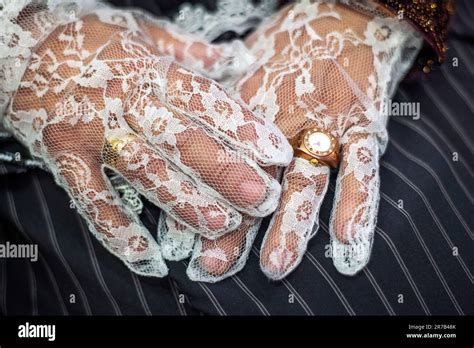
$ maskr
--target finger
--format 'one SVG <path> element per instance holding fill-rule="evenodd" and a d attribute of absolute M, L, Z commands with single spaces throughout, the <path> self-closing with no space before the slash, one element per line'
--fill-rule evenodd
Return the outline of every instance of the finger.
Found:
<path fill-rule="evenodd" d="M 160 55 L 165 56 L 170 55 L 177 61 L 191 70 L 206 74 L 212 74 L 219 70 L 221 63 L 226 58 L 226 53 L 223 47 L 208 42 L 190 33 L 186 32 L 174 24 L 164 20 L 157 19 L 142 13 L 135 13 L 135 16 L 143 32 L 147 33 L 152 39 Z"/>
<path fill-rule="evenodd" d="M 292 159 L 292 149 L 282 132 L 271 122 L 253 113 L 241 103 L 231 98 L 223 88 L 213 81 L 194 74 L 176 64 L 171 64 L 167 74 L 167 84 L 165 93 L 167 103 L 196 122 L 203 125 L 209 129 L 227 144 L 251 158 L 263 166 L 274 165 L 286 166 Z"/>
<path fill-rule="evenodd" d="M 115 58 L 120 51 L 126 59 L 116 59 L 106 63 L 118 74 L 116 79 L 108 81 L 109 93 L 118 93 L 125 88 L 128 98 L 123 111 L 121 102 L 116 109 L 120 112 L 124 111 L 128 123 L 137 133 L 141 134 L 159 150 L 161 154 L 177 165 L 182 171 L 206 184 L 243 212 L 255 216 L 265 216 L 272 212 L 276 207 L 280 189 L 280 184 L 264 173 L 257 163 L 248 157 L 230 149 L 228 141 L 218 140 L 218 136 L 209 132 L 178 113 L 174 107 L 172 111 L 162 107 L 157 98 L 150 104 L 147 95 L 152 94 L 161 98 L 166 94 L 169 73 L 176 65 L 166 58 L 155 57 L 150 52 L 154 50 L 148 46 L 145 59 L 141 54 L 143 45 L 137 44 L 138 48 L 128 47 L 124 52 L 120 42 L 112 42 L 100 53 L 104 56 L 114 54 Z M 128 91 L 128 83 L 123 78 L 132 70 L 138 92 Z M 111 113 L 108 122 L 116 122 L 113 118 L 118 118 L 117 114 Z M 277 144 L 278 140 L 274 137 L 269 137 Z M 246 142 L 242 139 L 235 142 Z M 264 132 L 259 129 L 257 134 Z M 113 105 L 118 105 L 115 99 Z M 254 117 L 249 112 L 248 117 Z M 273 146 L 269 146 L 270 151 Z"/>
<path fill-rule="evenodd" d="M 378 207 L 379 195 L 379 154 L 378 145 L 375 135 L 352 135 L 346 144 L 342 145 L 342 160 L 337 181 L 334 206 L 332 211 L 330 227 L 333 263 L 339 272 L 348 275 L 354 275 L 368 263 L 371 251 Z"/>
<path fill-rule="evenodd" d="M 241 225 L 233 232 L 214 240 L 210 240 L 205 238 L 198 238 L 189 264 L 187 270 L 187 275 L 191 280 L 215 283 L 238 272 L 244 267 L 257 234 L 262 221 L 262 218 L 256 218 L 244 215 Z M 279 169 L 275 167 L 267 167 L 266 171 L 274 177 L 278 177 L 278 173 Z"/>
<path fill-rule="evenodd" d="M 236 210 L 200 189 L 187 176 L 165 160 L 138 136 L 127 142 L 125 146 L 119 151 L 113 165 L 113 169 L 117 171 L 141 193 L 153 203 L 172 215 L 179 221 L 191 227 L 196 233 L 200 233 L 211 238 L 215 238 L 236 228 L 241 223 L 241 215 Z"/>
<path fill-rule="evenodd" d="M 56 172 L 56 178 L 62 186 L 66 188 L 80 214 L 85 218 L 92 233 L 109 251 L 123 261 L 127 267 L 137 274 L 160 277 L 166 276 L 168 269 L 162 257 L 160 248 L 149 233 L 142 225 L 137 216 L 124 209 L 118 195 L 114 192 L 103 171 L 99 166 L 70 153 L 62 153 L 55 158 Z"/>
<path fill-rule="evenodd" d="M 196 235 L 193 231 L 186 226 L 179 223 L 169 215 L 163 212 L 160 215 L 158 223 L 158 242 L 161 247 L 163 256 L 166 260 L 175 261 L 179 261 L 187 258 L 191 255 L 195 241 Z"/>
<path fill-rule="evenodd" d="M 142 14 L 136 14 L 136 18 L 143 32 L 147 34 L 152 40 L 160 56 L 172 56 L 174 60 L 189 69 L 215 80 L 219 80 L 231 76 L 237 76 L 244 72 L 248 66 L 254 62 L 254 58 L 242 42 L 238 40 L 228 43 L 215 44 L 183 30 L 178 26 L 165 20 L 160 20 L 153 17 Z"/>
<path fill-rule="evenodd" d="M 228 277 L 240 271 L 245 265 L 262 220 L 261 218 L 256 218 L 244 215 L 241 225 L 235 230 L 228 234 L 214 240 L 198 237 L 187 270 L 187 275 L 191 280 L 196 281 L 215 283 Z"/>
<path fill-rule="evenodd" d="M 205 131 L 202 127 L 198 126 L 176 111 L 167 109 L 151 92 L 149 84 L 143 84 L 138 87 L 125 104 L 126 113 L 125 117 L 130 126 L 156 147 L 156 149 L 184 172 L 202 183 L 216 192 L 214 195 L 222 197 L 229 202 L 239 210 L 254 216 L 262 216 L 267 215 L 275 209 L 280 191 L 280 185 L 254 162 L 247 158 L 241 156 Z"/>
<path fill-rule="evenodd" d="M 271 279 L 277 280 L 285 277 L 299 264 L 307 248 L 308 241 L 317 233 L 319 225 L 318 221 L 320 208 L 327 190 L 329 179 L 329 166 L 314 166 L 303 159 L 295 158 L 286 171 L 283 178 L 282 191 L 279 206 L 274 214 L 262 244 L 260 255 L 260 265 L 263 272 Z"/>

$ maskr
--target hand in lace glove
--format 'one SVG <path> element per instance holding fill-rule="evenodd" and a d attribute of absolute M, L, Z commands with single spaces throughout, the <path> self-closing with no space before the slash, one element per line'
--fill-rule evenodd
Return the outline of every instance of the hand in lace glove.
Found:
<path fill-rule="evenodd" d="M 379 197 L 379 159 L 387 144 L 386 119 L 382 105 L 390 96 L 414 58 L 421 41 L 407 23 L 399 21 L 368 2 L 358 2 L 358 12 L 342 3 L 301 1 L 280 11 L 277 16 L 261 27 L 245 42 L 256 61 L 245 74 L 237 78 L 232 87 L 252 110 L 275 122 L 290 140 L 305 129 L 316 127 L 324 129 L 336 137 L 341 145 L 341 157 L 329 230 L 333 262 L 338 271 L 351 276 L 367 265 L 371 250 L 376 220 Z M 330 172 L 328 166 L 313 166 L 303 159 L 295 158 L 283 174 L 281 199 L 268 228 L 260 252 L 260 264 L 264 273 L 271 279 L 282 279 L 301 262 L 309 240 L 317 233 L 319 211 L 328 188 Z M 233 233 L 214 240 L 199 237 L 187 273 L 192 279 L 213 282 L 235 273 L 244 266 L 261 220 L 245 216 L 242 225 Z M 161 230 L 170 235 L 183 234 L 186 228 L 178 228 L 169 218 L 161 223 Z"/>
<path fill-rule="evenodd" d="M 238 227 L 241 222 L 241 212 L 262 217 L 275 209 L 280 191 L 279 183 L 262 170 L 259 165 L 285 165 L 291 160 L 291 148 L 279 130 L 269 122 L 256 116 L 238 102 L 230 98 L 222 88 L 212 81 L 183 68 L 164 55 L 172 54 L 179 60 L 212 72 L 215 63 L 210 63 L 215 52 L 203 43 L 191 41 L 171 32 L 159 22 L 152 23 L 142 15 L 109 9 L 100 9 L 56 29 L 34 49 L 28 66 L 4 120 L 5 125 L 28 147 L 33 155 L 43 159 L 59 184 L 65 188 L 92 231 L 107 249 L 117 256 L 135 273 L 151 276 L 163 276 L 168 272 L 159 246 L 142 225 L 137 216 L 123 205 L 107 178 L 107 170 L 118 173 L 143 195 L 189 229 L 209 238 L 215 238 Z M 220 160 L 242 152 L 250 154 L 243 162 L 229 164 Z M 23 26 L 34 21 L 29 17 Z"/>

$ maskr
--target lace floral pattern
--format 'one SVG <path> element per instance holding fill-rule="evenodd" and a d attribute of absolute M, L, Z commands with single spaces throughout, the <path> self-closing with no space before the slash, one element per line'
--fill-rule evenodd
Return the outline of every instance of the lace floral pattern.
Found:
<path fill-rule="evenodd" d="M 135 11 L 118 11 L 90 1 L 58 2 L 17 1 L 4 1 L 0 23 L 4 29 L 0 35 L 0 111 L 4 125 L 38 157 L 43 159 L 58 183 L 64 187 L 98 239 L 133 271 L 143 275 L 162 276 L 168 272 L 162 256 L 176 260 L 192 255 L 187 272 L 192 280 L 215 282 L 239 271 L 244 266 L 263 216 L 275 211 L 260 251 L 260 266 L 269 279 L 282 279 L 298 265 L 310 239 L 317 232 L 319 210 L 328 186 L 329 170 L 325 167 L 314 167 L 300 159 L 294 159 L 282 174 L 282 190 L 276 178 L 281 175 L 277 166 L 286 166 L 292 160 L 288 140 L 307 127 L 321 127 L 339 139 L 342 155 L 330 225 L 332 256 L 336 269 L 345 274 L 355 274 L 369 261 L 379 197 L 379 160 L 387 145 L 386 116 L 383 106 L 411 64 L 421 44 L 421 39 L 407 23 L 389 16 L 370 1 L 301 0 L 286 7 L 270 18 L 244 44 L 211 45 L 201 38 L 193 37 L 169 23 Z M 159 223 L 158 244 L 141 224 L 135 212 L 123 203 L 107 177 L 105 168 L 119 175 L 142 194 L 165 211 Z M 210 30 L 190 29 L 205 37 L 214 36 L 220 29 Z M 104 150 L 117 139 L 121 145 L 119 150 L 112 154 Z M 223 81 L 229 90 L 208 79 L 191 71 Z M 263 13 L 270 0 L 250 17 Z M 236 10 L 235 4 L 228 2 L 225 11 Z"/>
<path fill-rule="evenodd" d="M 272 14 L 276 9 L 278 4 L 276 0 L 263 0 L 256 3 L 256 4 L 251 1 L 246 1 L 220 0 L 216 2 L 217 7 L 215 11 L 210 12 L 200 5 L 192 5 L 188 3 L 183 4 L 174 19 L 176 24 L 187 32 L 195 34 L 206 40 L 211 41 L 217 38 L 222 34 L 228 31 L 233 31 L 240 35 L 253 28 L 260 22 Z"/>
<path fill-rule="evenodd" d="M 423 41 L 406 22 L 387 16 L 385 12 L 370 1 L 301 1 L 287 6 L 261 26 L 245 43 L 254 60 L 244 72 L 227 81 L 227 85 L 254 111 L 275 122 L 290 140 L 305 128 L 318 127 L 326 130 L 340 140 L 342 160 L 340 166 L 330 224 L 332 258 L 335 266 L 341 273 L 352 275 L 361 270 L 369 260 L 376 220 L 379 196 L 379 158 L 385 149 L 388 138 L 386 128 L 387 118 L 382 104 L 391 97 L 398 83 L 412 63 Z M 299 264 L 310 239 L 317 232 L 319 210 L 328 185 L 329 173 L 327 167 L 314 167 L 300 159 L 295 159 L 283 174 L 282 195 L 261 247 L 260 264 L 264 273 L 271 279 L 282 279 Z M 253 227 L 261 222 L 253 220 L 252 227 L 248 234 L 239 230 L 211 242 L 198 237 L 198 247 L 194 249 L 187 273 L 195 280 L 216 282 L 242 269 L 249 251 L 248 240 L 254 237 Z M 243 224 L 249 219 L 244 216 Z"/>
<path fill-rule="evenodd" d="M 0 36 L 0 78 L 2 82 L 0 86 L 0 120 L 4 113 L 10 100 L 11 96 L 16 90 L 24 73 L 36 45 L 54 30 L 57 25 L 65 24 L 74 21 L 80 14 L 101 6 L 93 1 L 68 1 L 62 2 L 43 0 L 45 1 L 19 0 L 5 0 L 1 2 L 0 15 L 0 26 L 2 29 Z M 29 15 L 32 25 L 28 25 L 17 20 L 17 19 Z M 34 6 L 46 8 L 48 10 L 33 10 Z M 39 80 L 40 85 L 45 80 Z M 29 7 L 31 12 L 27 12 Z"/>
<path fill-rule="evenodd" d="M 242 103 L 233 99 L 215 82 L 192 72 L 176 63 L 194 61 L 197 68 L 215 69 L 219 63 L 210 60 L 219 50 L 194 37 L 184 37 L 183 33 L 168 23 L 156 20 L 138 12 L 123 12 L 90 2 L 66 3 L 57 6 L 25 2 L 14 7 L 10 2 L 3 9 L 8 15 L 5 20 L 18 25 L 0 36 L 1 42 L 12 48 L 1 47 L 2 57 L 0 68 L 2 79 L 11 71 L 11 59 L 20 59 L 24 69 L 1 93 L 8 106 L 3 121 L 5 127 L 27 146 L 33 155 L 43 160 L 58 182 L 69 193 L 75 206 L 86 220 L 92 232 L 108 250 L 119 257 L 132 271 L 144 275 L 161 277 L 167 273 L 160 246 L 141 224 L 135 211 L 123 203 L 106 174 L 110 171 L 120 176 L 150 201 L 160 207 L 188 230 L 213 239 L 239 228 L 243 213 L 264 217 L 275 209 L 280 191 L 280 184 L 259 166 L 286 165 L 291 160 L 291 149 L 283 134 L 271 123 L 249 111 Z M 217 160 L 221 154 L 232 158 L 236 152 L 248 154 L 244 161 L 225 166 Z M 49 31 L 43 31 L 44 18 L 49 18 Z M 225 108 L 228 119 L 223 123 L 220 115 Z M 68 13 L 67 19 L 57 19 L 59 13 Z M 16 32 L 21 40 L 13 41 Z"/>

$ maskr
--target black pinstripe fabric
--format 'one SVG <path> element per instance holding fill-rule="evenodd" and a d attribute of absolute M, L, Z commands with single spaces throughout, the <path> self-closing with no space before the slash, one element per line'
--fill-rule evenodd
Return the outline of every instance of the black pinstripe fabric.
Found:
<path fill-rule="evenodd" d="M 474 73 L 471 63 L 474 59 L 474 47 L 467 43 L 474 38 L 474 3 L 465 0 L 456 2 L 458 10 L 454 19 L 446 64 L 418 81 L 400 86 L 396 101 L 420 102 L 421 119 L 392 117 L 389 126 L 391 141 L 381 164 L 382 192 L 373 254 L 368 267 L 354 278 L 348 278 L 337 273 L 327 255 L 329 215 L 334 191 L 334 180 L 330 187 L 321 212 L 320 230 L 310 243 L 308 251 L 298 269 L 282 282 L 271 282 L 258 270 L 258 249 L 266 227 L 265 223 L 244 270 L 231 278 L 217 284 L 192 283 L 185 275 L 186 262 L 170 264 L 170 277 L 163 280 L 134 276 L 113 256 L 103 249 L 89 233 L 85 224 L 70 206 L 67 196 L 45 172 L 0 164 L 0 243 L 38 243 L 40 255 L 38 262 L 0 258 L 0 314 L 5 315 L 68 314 L 91 315 L 193 315 L 198 314 L 229 315 L 425 315 L 473 315 L 474 223 L 473 195 Z M 155 230 L 159 210 L 147 204 L 141 218 L 151 231 Z M 23 151 L 14 141 L 2 141 L 0 150 Z M 147 2 L 146 8 L 157 13 L 160 8 Z"/>

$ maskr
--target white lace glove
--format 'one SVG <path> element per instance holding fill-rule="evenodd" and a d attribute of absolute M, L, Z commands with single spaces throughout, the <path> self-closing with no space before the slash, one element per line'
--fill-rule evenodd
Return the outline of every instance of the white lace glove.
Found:
<path fill-rule="evenodd" d="M 392 17 L 369 1 L 348 1 L 344 4 L 332 1 L 300 1 L 285 8 L 247 39 L 246 44 L 256 61 L 247 72 L 237 78 L 232 87 L 251 109 L 275 122 L 290 140 L 305 129 L 315 127 L 325 129 L 340 141 L 342 159 L 340 164 L 330 225 L 331 245 L 333 262 L 339 273 L 354 275 L 367 264 L 371 251 L 379 200 L 379 160 L 387 144 L 387 115 L 382 107 L 410 66 L 423 41 L 407 23 Z M 310 240 L 317 232 L 319 211 L 328 187 L 330 169 L 325 166 L 312 166 L 305 160 L 296 158 L 284 172 L 282 186 L 283 190 L 279 205 L 269 225 L 260 253 L 260 264 L 264 273 L 271 279 L 282 279 L 299 264 Z M 192 280 L 215 282 L 237 272 L 244 266 L 261 220 L 245 216 L 242 225 L 232 233 L 212 241 L 201 236 L 196 243 L 187 272 Z M 178 236 L 185 241 L 186 228 L 175 223 L 169 217 L 160 222 L 160 232 L 164 241 L 171 240 L 170 236 Z M 181 247 L 172 254 L 185 257 L 192 251 Z"/>
<path fill-rule="evenodd" d="M 28 47 L 28 57 L 19 55 L 22 64 L 27 61 L 24 74 L 11 99 L 4 120 L 5 125 L 34 155 L 43 159 L 57 181 L 70 195 L 77 209 L 86 220 L 92 232 L 110 252 L 116 255 L 133 271 L 139 274 L 160 277 L 168 273 L 159 246 L 142 225 L 136 215 L 123 204 L 109 182 L 105 169 L 118 173 L 142 194 L 190 230 L 212 239 L 237 228 L 243 220 L 239 211 L 256 216 L 264 216 L 275 210 L 280 192 L 280 184 L 262 170 L 259 165 L 286 165 L 291 159 L 291 149 L 284 136 L 273 124 L 259 117 L 231 98 L 219 85 L 180 66 L 164 55 L 172 54 L 175 58 L 211 72 L 217 65 L 212 47 L 170 31 L 171 27 L 135 12 L 127 12 L 106 8 L 98 8 L 88 13 L 76 13 L 77 19 L 53 28 L 37 45 Z M 17 17 L 21 30 L 37 31 L 35 25 L 47 16 L 54 16 L 54 12 L 42 13 L 35 5 L 28 5 Z M 248 154 L 242 162 L 230 164 L 221 160 L 242 153 Z M 9 66 L 7 61 L 0 65 L 3 78 Z M 4 34 L 2 42 L 14 37 Z"/>

